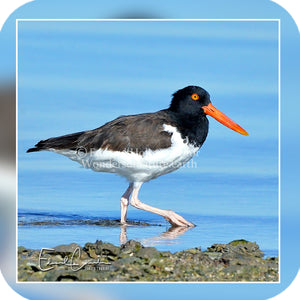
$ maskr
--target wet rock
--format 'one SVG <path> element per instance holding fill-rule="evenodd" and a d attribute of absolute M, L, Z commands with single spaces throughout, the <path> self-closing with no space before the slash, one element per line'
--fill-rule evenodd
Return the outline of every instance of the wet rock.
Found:
<path fill-rule="evenodd" d="M 29 225 L 34 226 L 58 226 L 58 225 L 62 226 L 83 225 L 91 225 L 95 226 L 112 227 L 120 226 L 122 225 L 120 221 L 121 220 L 99 219 L 95 220 L 95 219 L 69 219 L 65 220 L 50 220 L 32 221 L 28 221 L 20 220 L 18 223 L 19 226 L 24 226 Z M 151 224 L 144 222 L 131 220 L 127 220 L 127 225 L 132 226 L 162 226 L 159 224 Z"/>
<path fill-rule="evenodd" d="M 25 247 L 21 246 L 19 246 L 18 249 L 18 254 L 22 254 L 24 252 L 28 252 L 28 251 Z"/>
<path fill-rule="evenodd" d="M 214 244 L 210 247 L 207 248 L 207 251 L 210 252 L 228 253 L 232 253 L 249 256 L 249 255 L 257 257 L 262 257 L 264 256 L 263 252 L 259 249 L 258 245 L 254 242 L 250 242 L 245 240 L 235 240 L 227 244 Z"/>
<path fill-rule="evenodd" d="M 207 251 L 210 252 L 219 252 L 221 253 L 228 252 L 228 248 L 226 244 L 213 244 L 212 246 L 207 248 Z"/>
<path fill-rule="evenodd" d="M 74 253 L 75 250 L 79 248 L 80 250 L 82 249 L 79 244 L 74 243 L 72 243 L 68 245 L 60 245 L 53 248 L 54 249 L 53 253 L 56 254 L 65 254 L 65 255 Z"/>
<path fill-rule="evenodd" d="M 123 253 L 130 253 L 139 251 L 143 247 L 141 243 L 134 240 L 130 240 L 128 241 L 124 244 L 121 247 L 122 254 Z"/>
<path fill-rule="evenodd" d="M 233 252 L 239 253 L 245 255 L 252 255 L 256 257 L 263 257 L 264 255 L 264 253 L 260 250 L 258 245 L 254 242 L 254 243 L 243 240 L 239 240 L 237 241 L 233 241 L 228 244 L 232 251 Z"/>
<path fill-rule="evenodd" d="M 141 261 L 138 257 L 130 256 L 129 257 L 125 257 L 118 260 L 114 265 L 117 266 L 121 267 L 125 265 L 130 265 L 136 263 L 140 263 Z"/>
<path fill-rule="evenodd" d="M 148 259 L 149 260 L 153 258 L 157 258 L 160 257 L 160 253 L 156 248 L 152 247 L 146 247 L 148 248 L 143 248 L 139 249 L 139 250 L 136 254 L 136 256 L 144 259 Z"/>
<path fill-rule="evenodd" d="M 109 259 L 109 260 L 113 260 L 118 256 L 120 252 L 120 248 L 109 243 L 103 243 L 102 241 L 98 241 L 98 240 L 94 243 L 86 243 L 83 249 L 91 258 L 105 257 Z"/>

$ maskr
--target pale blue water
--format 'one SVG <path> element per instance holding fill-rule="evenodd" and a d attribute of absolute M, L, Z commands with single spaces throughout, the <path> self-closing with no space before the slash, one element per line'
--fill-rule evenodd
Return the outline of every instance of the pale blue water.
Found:
<path fill-rule="evenodd" d="M 85 169 L 64 157 L 46 152 L 26 154 L 26 150 L 41 139 L 97 127 L 116 116 L 158 110 L 169 106 L 171 93 L 187 85 L 198 84 L 209 91 L 214 105 L 238 123 L 250 133 L 249 137 L 240 136 L 210 118 L 210 131 L 206 142 L 189 166 L 171 174 L 163 176 L 143 186 L 140 195 L 143 201 L 154 206 L 175 210 L 198 226 L 171 239 L 164 234 L 170 226 L 161 217 L 131 208 L 128 213 L 128 218 L 162 225 L 146 227 L 128 227 L 127 239 L 137 239 L 146 245 L 154 245 L 163 250 L 175 251 L 198 246 L 205 248 L 214 243 L 225 243 L 241 238 L 257 242 L 267 256 L 278 255 L 278 79 L 277 22 L 125 22 L 21 22 L 19 29 L 19 108 L 18 113 L 19 189 L 18 202 L 20 220 L 76 219 L 119 218 L 119 199 L 127 186 L 125 180 L 111 174 L 98 174 Z M 119 244 L 120 227 L 106 228 L 96 226 L 76 225 L 70 226 L 20 226 L 18 230 L 19 245 L 36 249 L 74 242 L 81 244 L 99 239 Z"/>

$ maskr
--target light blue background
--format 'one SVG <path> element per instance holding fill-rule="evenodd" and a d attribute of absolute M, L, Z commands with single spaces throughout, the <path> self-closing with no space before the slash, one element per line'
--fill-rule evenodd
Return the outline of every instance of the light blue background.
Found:
<path fill-rule="evenodd" d="M 120 17 L 124 16 L 133 10 L 137 13 L 141 12 L 160 17 L 174 17 L 217 18 L 226 16 L 226 18 L 282 18 L 282 104 L 281 108 L 282 116 L 282 175 L 281 179 L 282 185 L 282 232 L 281 240 L 282 244 L 281 271 L 281 284 L 266 284 L 252 285 L 247 284 L 226 286 L 227 284 L 218 285 L 214 284 L 184 285 L 163 285 L 159 286 L 149 285 L 120 285 L 120 292 L 114 287 L 112 292 L 112 285 L 93 285 L 93 289 L 97 289 L 107 294 L 113 293 L 113 298 L 118 298 L 121 293 L 123 298 L 140 298 L 142 294 L 145 300 L 152 290 L 151 298 L 159 294 L 162 297 L 167 297 L 171 294 L 174 299 L 201 295 L 205 298 L 215 299 L 219 297 L 252 299 L 254 292 L 257 299 L 265 299 L 284 289 L 294 277 L 297 267 L 294 262 L 294 250 L 297 246 L 298 241 L 293 238 L 298 232 L 299 223 L 298 219 L 299 207 L 296 201 L 295 181 L 296 179 L 294 166 L 296 155 L 296 149 L 299 142 L 294 137 L 294 131 L 297 113 L 296 91 L 297 73 L 299 61 L 295 59 L 295 55 L 299 49 L 299 40 L 296 40 L 296 27 L 285 12 L 267 1 L 251 1 L 251 5 L 248 1 L 246 10 L 244 1 L 234 1 L 223 3 L 219 1 L 212 1 L 208 4 L 203 5 L 203 1 L 197 2 L 188 1 L 183 4 L 166 1 L 158 6 L 152 3 L 134 6 L 129 4 L 123 5 L 117 1 L 112 4 L 99 8 L 99 13 L 95 8 L 96 2 L 85 2 L 84 8 L 75 3 L 69 13 L 54 9 L 53 1 L 49 5 L 45 2 L 28 6 L 22 10 L 22 16 L 53 17 L 53 12 L 58 17 Z M 12 17 L 2 35 L 4 41 L 10 41 L 2 51 L 8 55 L 5 65 L 9 71 L 13 66 L 13 55 L 10 54 L 13 47 L 12 39 L 13 31 Z M 212 84 L 213 78 L 209 78 L 206 71 L 207 76 L 201 78 L 202 85 L 214 95 L 214 99 L 218 99 L 225 94 L 220 93 L 220 89 Z M 208 142 L 212 144 L 222 137 L 225 129 L 212 124 L 211 133 Z M 158 91 L 164 100 L 168 97 L 171 87 L 177 90 L 177 84 L 173 86 L 169 83 L 170 88 Z M 251 112 L 260 112 L 260 107 L 253 106 Z M 228 113 L 227 106 L 222 103 L 223 111 Z M 247 125 L 253 126 L 255 120 L 249 120 Z M 228 81 L 235 79 L 225 76 Z M 238 115 L 236 122 L 242 120 Z M 157 109 L 163 107 L 158 104 Z M 61 125 L 54 124 L 54 128 Z M 150 90 L 154 96 L 155 91 Z M 148 107 L 143 107 L 143 112 Z M 247 292 L 251 287 L 251 293 Z M 12 29 L 8 29 L 10 24 Z M 201 81 L 197 77 L 197 82 Z M 226 99 L 230 98 L 228 94 Z"/>

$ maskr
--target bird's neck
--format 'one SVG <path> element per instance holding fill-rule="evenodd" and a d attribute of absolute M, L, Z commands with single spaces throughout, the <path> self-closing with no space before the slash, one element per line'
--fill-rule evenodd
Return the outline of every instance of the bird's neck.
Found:
<path fill-rule="evenodd" d="M 204 142 L 207 136 L 208 132 L 208 120 L 205 114 L 196 115 L 192 115 L 180 114 L 175 112 L 169 111 L 168 113 L 172 115 L 173 120 L 176 122 L 176 126 L 180 132 L 182 136 L 182 138 L 188 138 L 188 141 L 198 147 L 202 147 L 201 146 Z"/>

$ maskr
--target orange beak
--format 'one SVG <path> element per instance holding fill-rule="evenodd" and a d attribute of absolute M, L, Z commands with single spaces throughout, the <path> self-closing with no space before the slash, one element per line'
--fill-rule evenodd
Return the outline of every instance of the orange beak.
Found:
<path fill-rule="evenodd" d="M 211 116 L 224 125 L 233 130 L 243 135 L 248 136 L 249 134 L 241 127 L 229 118 L 224 114 L 218 110 L 210 103 L 206 106 L 204 106 L 202 107 L 204 111 L 206 114 Z"/>

